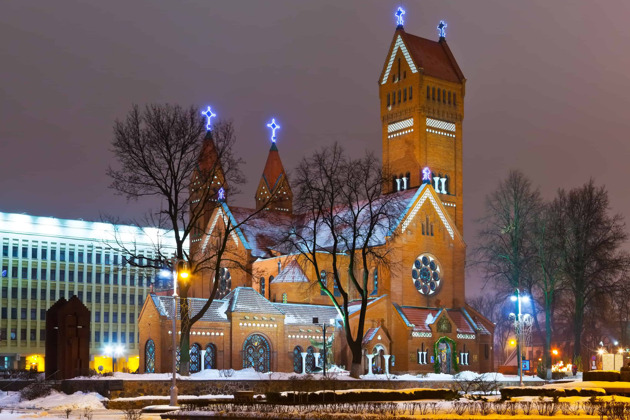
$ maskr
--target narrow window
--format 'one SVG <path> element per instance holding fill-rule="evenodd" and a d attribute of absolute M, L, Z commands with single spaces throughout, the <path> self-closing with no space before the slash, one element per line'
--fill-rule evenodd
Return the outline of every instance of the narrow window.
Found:
<path fill-rule="evenodd" d="M 457 106 L 457 102 L 456 98 L 457 98 L 455 93 L 453 93 L 453 105 Z"/>
<path fill-rule="evenodd" d="M 403 101 L 405 101 L 406 103 L 407 99 L 407 90 L 406 87 L 403 91 Z"/>
<path fill-rule="evenodd" d="M 390 93 L 388 93 L 387 96 L 387 107 L 390 107 L 391 103 L 390 105 Z"/>
<path fill-rule="evenodd" d="M 396 93 L 394 92 L 392 92 L 392 105 L 395 105 L 396 103 Z"/>
<path fill-rule="evenodd" d="M 430 88 L 431 87 L 427 86 L 426 93 L 426 98 L 427 100 L 430 99 Z"/>
<path fill-rule="evenodd" d="M 399 104 L 401 101 L 401 90 L 398 90 L 398 93 L 397 100 Z"/>
<path fill-rule="evenodd" d="M 432 90 L 432 100 L 435 100 L 435 87 L 433 87 Z"/>
<path fill-rule="evenodd" d="M 409 90 L 409 100 L 412 100 L 412 88 L 410 85 Z"/>
<path fill-rule="evenodd" d="M 403 71 L 403 79 L 406 79 L 406 71 L 407 70 Z"/>
<path fill-rule="evenodd" d="M 437 101 L 440 102 L 441 100 L 441 91 L 443 90 L 439 89 L 437 91 Z"/>
<path fill-rule="evenodd" d="M 445 105 L 447 101 L 446 102 L 447 97 L 446 92 L 444 89 L 442 92 L 442 101 Z"/>
<path fill-rule="evenodd" d="M 449 90 L 448 95 L 448 103 L 450 106 L 451 102 L 451 93 Z"/>

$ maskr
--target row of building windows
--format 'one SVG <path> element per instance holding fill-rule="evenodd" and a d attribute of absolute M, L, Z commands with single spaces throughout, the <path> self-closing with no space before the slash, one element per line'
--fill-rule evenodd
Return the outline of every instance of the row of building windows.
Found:
<path fill-rule="evenodd" d="M 457 96 L 455 92 L 448 91 L 444 89 L 428 86 L 427 85 L 426 95 L 426 99 L 450 105 L 457 106 Z"/>
<path fill-rule="evenodd" d="M 98 250 L 94 251 L 90 250 L 82 251 L 61 248 L 61 249 L 43 247 L 39 248 L 34 246 L 23 246 L 13 245 L 11 248 L 11 257 L 18 258 L 21 254 L 21 258 L 25 259 L 29 258 L 33 259 L 66 262 L 76 262 L 80 263 L 113 265 L 133 263 L 140 266 L 149 265 L 149 258 L 145 257 L 141 257 L 134 259 L 130 257 L 124 257 L 120 254 L 116 253 L 112 254 Z M 2 249 L 2 257 L 8 257 L 10 247 L 8 243 L 4 243 Z"/>
<path fill-rule="evenodd" d="M 2 267 L 2 277 L 10 277 L 16 279 L 19 277 L 24 280 L 38 280 L 65 281 L 82 283 L 111 284 L 118 285 L 118 284 L 134 286 L 136 285 L 149 287 L 151 283 L 151 275 L 146 275 L 120 271 L 114 272 L 104 272 L 106 273 L 80 270 L 71 270 L 61 267 L 58 271 L 53 267 L 49 269 L 33 267 L 29 271 L 28 267 L 24 267 L 20 265 L 4 264 Z"/>
<path fill-rule="evenodd" d="M 20 316 L 18 319 L 18 309 L 12 307 L 9 314 L 8 308 L 3 307 L 0 311 L 0 317 L 5 320 L 11 319 L 16 320 L 20 319 L 25 320 L 27 319 L 28 312 L 27 308 L 20 308 Z M 135 323 L 135 312 L 131 312 L 127 318 L 127 312 L 122 312 L 120 315 L 120 323 L 126 324 L 128 319 L 131 324 Z M 110 311 L 103 311 L 103 322 L 108 323 L 110 322 Z M 39 309 L 39 320 L 45 321 L 46 317 L 46 309 Z M 119 316 L 119 312 L 112 312 L 111 323 L 118 323 Z M 37 320 L 37 309 L 30 309 L 30 320 Z M 94 322 L 101 322 L 101 311 L 94 311 Z"/>
<path fill-rule="evenodd" d="M 413 90 L 411 86 L 407 88 L 399 89 L 396 93 L 396 91 L 387 94 L 387 107 L 395 106 L 397 102 L 399 104 L 408 100 L 413 100 Z"/>
<path fill-rule="evenodd" d="M 121 332 L 119 336 L 117 331 L 111 332 L 111 337 L 109 331 L 94 331 L 94 340 L 97 344 L 101 342 L 101 335 L 102 333 L 103 342 L 108 343 L 125 343 L 134 344 L 136 337 L 136 333 L 132 332 L 127 332 L 129 333 Z M 9 333 L 9 328 L 0 328 L 0 341 L 18 341 L 18 330 L 15 328 L 11 328 Z M 20 329 L 19 339 L 22 341 L 27 341 L 27 335 L 31 342 L 37 340 L 37 329 Z M 39 329 L 39 341 L 44 342 L 46 338 L 46 329 Z"/>
<path fill-rule="evenodd" d="M 84 302 L 88 303 L 92 303 L 94 296 L 94 303 L 111 303 L 116 304 L 120 303 L 126 305 L 128 300 L 130 305 L 136 305 L 136 294 L 130 294 L 120 293 L 82 291 L 80 289 L 77 293 L 79 298 Z M 69 291 L 65 294 L 63 290 L 50 289 L 47 293 L 45 288 L 40 289 L 39 300 L 56 300 L 63 297 L 69 298 L 74 292 Z M 28 289 L 23 287 L 19 296 L 18 294 L 18 287 L 10 287 L 11 294 L 9 297 L 9 287 L 3 285 L 2 290 L 2 299 L 29 299 Z M 30 300 L 38 300 L 38 289 L 30 288 Z M 138 293 L 137 298 L 138 305 L 142 305 L 143 301 L 143 295 Z"/>

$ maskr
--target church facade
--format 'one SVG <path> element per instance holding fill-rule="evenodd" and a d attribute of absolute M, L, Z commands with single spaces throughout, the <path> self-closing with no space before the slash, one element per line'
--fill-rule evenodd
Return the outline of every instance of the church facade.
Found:
<path fill-rule="evenodd" d="M 389 265 L 372 267 L 369 274 L 370 285 L 363 345 L 363 367 L 365 373 L 439 372 L 454 373 L 459 370 L 488 371 L 493 369 L 493 324 L 465 303 L 465 270 L 466 247 L 463 238 L 463 179 L 462 150 L 465 86 L 466 80 L 447 44 L 442 22 L 438 42 L 408 34 L 399 20 L 378 81 L 382 129 L 382 161 L 390 176 L 383 188 L 385 194 L 393 194 L 402 209 L 394 234 L 379 245 L 387 249 Z M 230 246 L 244 269 L 222 268 L 218 297 L 203 318 L 193 326 L 191 337 L 191 372 L 211 368 L 223 369 L 252 367 L 259 371 L 314 372 L 321 364 L 324 347 L 334 363 L 350 368 L 351 357 L 346 345 L 341 319 L 326 294 L 322 293 L 314 269 L 298 256 L 284 253 L 273 232 L 296 217 L 304 217 L 293 213 L 291 187 L 274 140 L 255 197 L 257 210 L 264 206 L 262 215 L 242 225 L 233 236 Z M 141 351 L 140 364 L 142 372 L 167 372 L 171 370 L 173 297 L 152 295 L 145 302 L 139 319 Z M 191 243 L 191 253 L 203 252 L 207 239 L 227 219 L 240 223 L 253 211 L 217 201 L 213 212 Z M 205 301 L 211 280 L 209 276 L 197 279 L 192 286 L 191 311 L 195 314 Z M 359 299 L 350 303 L 350 326 L 357 329 Z M 322 323 L 328 324 L 326 340 L 322 338 Z M 328 280 L 327 287 L 336 296 L 333 282 Z M 323 279 L 330 269 L 324 266 L 321 275 Z"/>

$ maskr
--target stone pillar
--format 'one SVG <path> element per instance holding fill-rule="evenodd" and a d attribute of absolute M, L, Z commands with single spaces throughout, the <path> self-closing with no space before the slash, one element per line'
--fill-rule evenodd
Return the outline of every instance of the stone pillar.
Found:
<path fill-rule="evenodd" d="M 383 355 L 385 367 L 385 374 L 388 375 L 389 375 L 389 360 L 391 356 L 392 355 Z"/>
<path fill-rule="evenodd" d="M 372 366 L 372 362 L 375 355 L 373 354 L 367 354 L 366 356 L 368 360 L 368 376 L 372 376 L 373 375 Z"/>
<path fill-rule="evenodd" d="M 320 353 L 314 353 L 315 361 L 315 366 L 319 366 L 319 363 Z"/>
<path fill-rule="evenodd" d="M 200 352 L 200 371 L 204 371 L 205 369 L 205 358 L 206 350 L 203 350 L 203 348 Z"/>
<path fill-rule="evenodd" d="M 305 374 L 306 372 L 306 358 L 308 353 L 307 352 L 303 352 L 301 353 L 302 359 L 302 374 Z"/>

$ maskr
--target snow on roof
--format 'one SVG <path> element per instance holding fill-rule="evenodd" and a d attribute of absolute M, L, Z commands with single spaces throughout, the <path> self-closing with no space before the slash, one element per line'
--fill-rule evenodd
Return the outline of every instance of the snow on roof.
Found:
<path fill-rule="evenodd" d="M 296 260 L 292 260 L 270 283 L 308 283 L 309 281 L 299 264 Z"/>
<path fill-rule="evenodd" d="M 364 345 L 368 344 L 375 336 L 380 328 L 381 327 L 374 327 L 368 329 L 363 338 L 362 343 Z"/>
<path fill-rule="evenodd" d="M 349 316 L 360 310 L 361 306 L 361 302 L 360 300 L 356 300 L 351 302 L 348 304 L 348 314 Z M 368 307 L 379 300 L 386 296 L 387 295 L 383 295 L 376 298 L 368 298 L 368 301 L 367 305 Z"/>
<path fill-rule="evenodd" d="M 257 210 L 240 207 L 229 207 L 230 214 L 237 223 L 243 223 L 240 227 L 240 232 L 242 232 L 245 241 L 251 249 L 252 256 L 259 258 L 266 258 L 274 256 L 271 251 L 278 251 L 284 253 L 289 253 L 283 242 L 292 223 L 293 218 L 290 214 L 264 210 L 252 217 L 251 216 Z"/>
<path fill-rule="evenodd" d="M 216 322 L 227 322 L 227 301 L 221 300 L 214 300 L 206 312 L 201 319 L 201 321 Z M 151 293 L 151 298 L 160 315 L 172 320 L 173 304 L 173 296 L 159 296 Z M 194 298 L 188 298 L 191 317 L 196 315 L 206 303 L 208 299 Z M 177 298 L 177 307 L 176 311 L 177 315 L 177 319 L 180 319 L 180 304 L 181 300 Z"/>
<path fill-rule="evenodd" d="M 475 331 L 462 312 L 458 309 L 448 309 L 447 312 L 450 317 L 456 325 L 457 331 L 458 333 L 475 334 Z"/>
<path fill-rule="evenodd" d="M 225 296 L 224 300 L 229 302 L 229 312 L 241 312 L 260 313 L 274 315 L 284 315 L 276 307 L 251 287 L 237 287 Z"/>
<path fill-rule="evenodd" d="M 338 316 L 338 312 L 334 306 L 315 305 L 308 304 L 274 303 L 272 304 L 285 315 L 285 324 L 313 324 L 313 317 L 318 317 L 320 322 L 329 322 L 330 319 L 336 319 Z"/>

